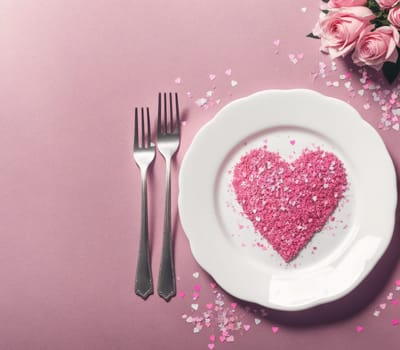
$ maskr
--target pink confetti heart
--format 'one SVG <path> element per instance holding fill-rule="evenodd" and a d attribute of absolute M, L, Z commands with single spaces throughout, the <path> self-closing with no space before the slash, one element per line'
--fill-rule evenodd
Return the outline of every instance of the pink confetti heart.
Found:
<path fill-rule="evenodd" d="M 237 303 L 231 303 L 231 306 L 234 310 L 237 306 Z"/>
<path fill-rule="evenodd" d="M 395 283 L 396 286 L 400 286 L 400 279 L 398 280 L 396 280 Z"/>
<path fill-rule="evenodd" d="M 225 72 L 225 73 L 227 76 L 231 76 L 232 72 L 232 69 L 228 68 L 230 69 L 226 69 Z"/>
<path fill-rule="evenodd" d="M 212 310 L 213 304 L 211 303 L 207 303 L 206 306 L 206 308 L 210 310 L 211 308 Z"/>
<path fill-rule="evenodd" d="M 275 333 L 279 332 L 279 327 L 275 326 L 274 326 L 272 327 L 271 328 L 273 333 Z"/>
<path fill-rule="evenodd" d="M 210 350 L 214 349 L 215 345 L 216 344 L 211 343 L 209 345 L 208 343 L 208 347 Z"/>
<path fill-rule="evenodd" d="M 234 342 L 234 336 L 230 335 L 230 336 L 226 338 L 226 341 L 229 342 Z"/>
<path fill-rule="evenodd" d="M 295 145 L 296 140 L 295 142 L 295 140 L 290 140 L 290 144 L 293 145 Z"/>
<path fill-rule="evenodd" d="M 399 300 L 397 299 L 393 299 L 392 302 L 393 305 L 398 305 L 399 304 Z"/>
<path fill-rule="evenodd" d="M 193 299 L 198 299 L 199 297 L 199 293 L 198 292 L 194 292 L 192 296 L 193 296 Z"/>
<path fill-rule="evenodd" d="M 273 43 L 277 48 L 280 44 L 280 41 L 281 40 L 277 39 L 273 41 Z"/>
<path fill-rule="evenodd" d="M 290 163 L 282 159 L 279 154 L 260 149 L 254 149 L 243 156 L 235 166 L 232 185 L 236 194 L 236 199 L 242 207 L 244 213 L 251 222 L 256 230 L 264 236 L 284 260 L 288 262 L 295 258 L 299 252 L 311 239 L 315 233 L 320 231 L 337 206 L 347 185 L 346 172 L 341 161 L 331 152 L 305 150 L 298 159 Z M 287 190 L 288 196 L 278 195 L 273 184 L 279 184 L 282 191 Z M 261 187 L 268 190 L 261 191 Z M 279 209 L 279 215 L 275 214 Z"/>
<path fill-rule="evenodd" d="M 178 295 L 180 298 L 184 298 L 186 295 L 186 293 L 182 291 L 178 293 Z"/>
<path fill-rule="evenodd" d="M 392 321 L 392 325 L 395 326 L 399 325 L 399 320 L 397 319 L 393 319 Z"/>
<path fill-rule="evenodd" d="M 211 288 L 214 289 L 216 288 L 216 283 L 211 282 L 210 285 Z"/>
<path fill-rule="evenodd" d="M 179 85 L 181 83 L 181 79 L 182 78 L 178 77 L 174 80 L 175 83 Z"/>
<path fill-rule="evenodd" d="M 363 327 L 359 325 L 359 326 L 356 327 L 356 331 L 359 333 L 363 331 L 365 329 Z"/>
<path fill-rule="evenodd" d="M 243 327 L 244 330 L 247 331 L 250 329 L 250 325 L 246 324 L 244 324 Z"/>
<path fill-rule="evenodd" d="M 215 335 L 212 335 L 209 337 L 210 341 L 214 342 L 215 340 Z"/>
<path fill-rule="evenodd" d="M 378 306 L 383 310 L 386 308 L 386 303 L 382 303 Z"/>
<path fill-rule="evenodd" d="M 304 53 L 298 53 L 297 56 L 298 59 L 303 59 L 304 57 Z"/>
<path fill-rule="evenodd" d="M 196 291 L 200 291 L 201 288 L 200 285 L 196 285 L 192 288 Z"/>
<path fill-rule="evenodd" d="M 223 343 L 225 340 L 226 339 L 225 336 L 221 335 L 222 336 L 219 336 L 220 343 L 221 341 Z"/>
<path fill-rule="evenodd" d="M 216 76 L 215 74 L 209 74 L 209 78 L 211 81 L 215 80 Z"/>

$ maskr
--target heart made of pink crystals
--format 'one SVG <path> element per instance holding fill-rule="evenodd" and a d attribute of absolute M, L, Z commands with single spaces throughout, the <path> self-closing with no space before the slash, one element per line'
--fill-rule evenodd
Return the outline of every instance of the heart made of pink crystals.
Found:
<path fill-rule="evenodd" d="M 298 159 L 290 163 L 281 158 L 279 154 L 261 148 L 252 150 L 242 157 L 239 162 L 235 165 L 232 184 L 236 195 L 237 200 L 242 207 L 244 215 L 251 221 L 255 229 L 266 239 L 285 261 L 289 262 L 297 256 L 300 250 L 306 246 L 316 232 L 321 231 L 330 216 L 336 208 L 347 186 L 346 172 L 343 164 L 333 153 L 320 150 L 304 150 Z"/>

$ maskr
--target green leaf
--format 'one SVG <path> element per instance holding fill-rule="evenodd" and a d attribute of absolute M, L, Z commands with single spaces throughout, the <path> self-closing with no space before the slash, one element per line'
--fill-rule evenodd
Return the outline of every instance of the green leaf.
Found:
<path fill-rule="evenodd" d="M 311 32 L 312 33 L 310 33 L 307 35 L 305 36 L 307 37 L 315 39 L 320 39 L 320 37 L 315 35 Z"/>
<path fill-rule="evenodd" d="M 397 77 L 400 72 L 400 54 L 399 55 L 399 56 L 396 63 L 389 62 L 385 62 L 382 68 L 383 75 L 384 75 L 387 81 L 391 84 L 395 81 Z M 400 48 L 397 48 L 398 52 L 400 53 Z"/>
<path fill-rule="evenodd" d="M 380 6 L 379 5 L 376 1 L 377 0 L 368 0 L 367 7 L 377 15 L 381 10 Z"/>

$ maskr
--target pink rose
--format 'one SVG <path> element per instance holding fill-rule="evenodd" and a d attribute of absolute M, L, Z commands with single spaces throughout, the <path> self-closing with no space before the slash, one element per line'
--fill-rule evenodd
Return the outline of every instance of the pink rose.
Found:
<path fill-rule="evenodd" d="M 391 9 L 390 10 L 388 14 L 388 19 L 391 24 L 395 27 L 399 29 L 400 29 L 400 7 L 395 7 Z"/>
<path fill-rule="evenodd" d="M 357 6 L 364 6 L 367 2 L 369 0 L 330 0 L 327 7 L 332 8 L 350 7 Z"/>
<path fill-rule="evenodd" d="M 319 22 L 313 32 L 321 38 L 321 51 L 328 53 L 332 59 L 342 56 L 346 56 L 353 49 L 360 34 L 367 28 L 371 28 L 375 27 L 369 23 L 375 16 L 371 10 L 363 6 L 358 6 L 356 7 L 351 7 L 341 8 L 329 11 L 325 17 L 320 18 Z"/>
<path fill-rule="evenodd" d="M 360 66 L 365 65 L 371 66 L 377 70 L 380 70 L 385 62 L 387 61 L 395 63 L 398 58 L 397 46 L 399 43 L 399 33 L 396 28 L 389 26 L 382 26 L 373 31 L 365 30 L 361 35 L 356 45 L 355 50 L 352 56 L 354 63 Z"/>
<path fill-rule="evenodd" d="M 394 6 L 399 0 L 376 0 L 376 1 L 382 9 L 383 8 L 390 8 Z"/>

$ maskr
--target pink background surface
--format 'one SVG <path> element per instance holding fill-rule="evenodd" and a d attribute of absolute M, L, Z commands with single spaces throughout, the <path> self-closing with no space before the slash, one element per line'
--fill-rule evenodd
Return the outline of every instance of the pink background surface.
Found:
<path fill-rule="evenodd" d="M 318 61 L 330 62 L 319 51 L 319 41 L 306 38 L 318 16 L 318 1 L 304 0 L 258 1 L 168 1 L 98 0 L 79 1 L 1 0 L 0 8 L 0 183 L 0 349 L 7 349 L 208 349 L 205 334 L 193 334 L 192 328 L 181 319 L 181 314 L 190 312 L 190 300 L 174 299 L 168 304 L 153 294 L 145 303 L 133 293 L 139 231 L 139 173 L 132 156 L 133 106 L 148 105 L 155 116 L 158 91 L 179 91 L 186 121 L 181 147 L 173 171 L 173 213 L 176 217 L 177 179 L 179 164 L 198 129 L 215 115 L 219 108 L 232 100 L 260 90 L 272 88 L 310 88 L 347 101 L 357 108 L 366 120 L 376 127 L 380 117 L 379 105 L 364 111 L 361 98 L 350 99 L 346 90 L 327 87 L 323 79 L 312 80 L 312 72 L 318 72 Z M 371 314 L 394 288 L 394 281 L 400 278 L 399 255 L 399 235 L 396 227 L 394 239 L 387 253 L 369 278 L 350 295 L 336 303 L 301 313 L 290 314 L 271 311 L 261 324 L 229 344 L 217 344 L 215 348 L 246 349 L 322 348 L 327 349 L 393 349 L 400 343 L 400 326 L 391 326 L 391 320 L 400 317 L 400 306 L 390 306 L 377 318 Z M 150 222 L 154 276 L 157 281 L 162 235 L 164 168 L 162 158 L 158 157 L 150 176 Z M 191 254 L 187 240 L 178 222 L 176 229 L 175 255 L 179 290 L 190 291 L 195 282 L 207 286 L 212 279 L 198 267 Z M 396 131 L 382 131 L 382 136 L 398 169 L 400 162 L 400 137 Z M 214 87 L 221 101 L 220 105 L 204 110 L 193 102 Z M 296 66 L 288 58 L 289 53 L 305 53 Z M 278 55 L 272 41 L 279 38 L 281 42 Z M 271 325 L 280 325 L 279 334 L 271 333 Z M 200 278 L 196 282 L 191 274 L 200 270 Z M 212 83 L 208 77 L 209 72 L 218 75 Z M 232 68 L 232 77 L 226 77 L 224 70 Z M 239 84 L 234 89 L 229 83 L 234 78 Z M 360 334 L 355 329 L 359 324 L 365 328 Z M 339 71 L 346 69 L 342 62 L 338 62 Z M 181 84 L 174 84 L 175 77 L 181 77 Z M 237 307 L 244 313 L 245 302 Z M 192 91 L 192 100 L 185 95 Z"/>

